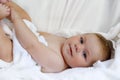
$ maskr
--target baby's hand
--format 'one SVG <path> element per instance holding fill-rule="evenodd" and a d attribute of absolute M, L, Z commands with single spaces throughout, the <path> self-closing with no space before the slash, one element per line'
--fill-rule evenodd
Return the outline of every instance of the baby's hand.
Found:
<path fill-rule="evenodd" d="M 6 17 L 10 14 L 10 8 L 7 6 L 1 3 L 0 4 L 0 19 L 2 19 Z"/>
<path fill-rule="evenodd" d="M 0 0 L 0 3 L 5 3 L 10 1 L 12 0 Z"/>
<path fill-rule="evenodd" d="M 12 21 L 13 22 L 17 20 L 21 19 L 21 17 L 17 11 L 15 9 L 11 8 L 11 13 L 10 18 Z"/>

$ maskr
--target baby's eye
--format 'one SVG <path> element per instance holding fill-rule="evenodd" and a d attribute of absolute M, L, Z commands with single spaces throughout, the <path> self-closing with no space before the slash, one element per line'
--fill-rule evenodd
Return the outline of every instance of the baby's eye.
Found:
<path fill-rule="evenodd" d="M 85 51 L 83 51 L 83 56 L 86 60 L 87 56 L 87 55 Z"/>
<path fill-rule="evenodd" d="M 83 44 L 84 42 L 83 37 L 80 38 L 80 43 Z"/>

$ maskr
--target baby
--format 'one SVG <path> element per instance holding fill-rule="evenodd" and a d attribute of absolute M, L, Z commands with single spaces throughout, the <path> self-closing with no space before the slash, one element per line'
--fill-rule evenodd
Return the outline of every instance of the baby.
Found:
<path fill-rule="evenodd" d="M 11 12 L 10 19 L 12 22 L 14 26 L 15 33 L 17 37 L 18 40 L 22 46 L 32 57 L 36 62 L 37 63 L 41 66 L 41 70 L 44 72 L 59 72 L 64 70 L 68 68 L 83 67 L 88 67 L 94 65 L 92 64 L 99 60 L 104 61 L 109 59 L 111 55 L 111 53 L 113 49 L 112 42 L 108 40 L 107 40 L 102 36 L 100 34 L 94 33 L 87 33 L 74 36 L 67 38 L 44 32 L 40 32 L 40 33 L 44 38 L 47 42 L 48 46 L 47 46 L 39 41 L 35 34 L 30 30 L 24 22 L 22 17 L 20 13 L 14 9 L 12 8 L 11 7 Z M 0 43 L 5 45 L 6 43 L 6 46 L 4 46 L 0 45 L 3 47 L 3 52 L 5 53 L 1 53 L 2 48 L 0 51 L 0 58 L 6 61 L 12 61 L 13 57 L 12 56 L 12 41 L 8 39 L 2 41 L 5 43 L 1 43 L 1 42 L 3 38 L 0 38 Z M 5 52 L 4 48 L 6 49 L 6 47 L 8 47 L 7 49 L 11 49 L 9 51 Z M 2 30 L 0 32 L 4 34 L 0 35 L 2 36 L 6 35 L 4 33 Z M 28 18 L 24 18 L 25 19 L 27 19 Z M 19 9 L 21 9 L 20 7 Z"/>

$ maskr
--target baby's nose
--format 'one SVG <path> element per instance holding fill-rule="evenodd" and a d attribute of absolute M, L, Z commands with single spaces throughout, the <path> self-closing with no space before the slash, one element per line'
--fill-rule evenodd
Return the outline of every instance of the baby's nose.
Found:
<path fill-rule="evenodd" d="M 76 52 L 79 52 L 84 49 L 84 45 L 77 44 L 75 45 L 76 49 Z"/>

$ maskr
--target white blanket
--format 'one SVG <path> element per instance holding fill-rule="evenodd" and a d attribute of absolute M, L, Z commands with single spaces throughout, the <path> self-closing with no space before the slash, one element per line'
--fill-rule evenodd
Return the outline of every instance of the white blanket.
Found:
<path fill-rule="evenodd" d="M 13 61 L 10 63 L 5 62 L 0 59 L 0 80 L 31 80 L 31 79 L 37 80 L 40 79 L 38 78 L 43 79 L 39 77 L 42 76 L 43 78 L 42 73 L 40 75 L 40 71 L 41 67 L 37 65 L 37 64 L 31 57 L 27 51 L 22 47 L 18 41 L 14 32 L 15 31 L 11 32 L 13 34 L 9 34 L 11 37 L 13 41 Z M 40 36 L 37 32 L 36 28 L 33 24 L 26 20 L 23 20 L 27 25 L 33 32 L 38 38 L 41 42 L 47 46 L 47 44 L 42 36 Z M 6 29 L 7 25 L 5 23 L 4 26 L 4 30 L 9 31 L 7 30 Z M 3 24 L 2 22 L 1 24 Z M 33 75 L 35 76 L 32 76 Z"/>
<path fill-rule="evenodd" d="M 37 26 L 38 30 L 43 31 L 47 31 L 53 33 L 57 33 L 68 32 L 66 33 L 75 32 L 99 32 L 97 31 L 108 32 L 110 28 L 110 27 L 115 26 L 118 22 L 119 24 L 120 18 L 120 9 L 119 11 L 120 4 L 120 0 L 12 0 L 14 1 L 27 11 L 32 18 L 34 24 Z"/>
<path fill-rule="evenodd" d="M 40 66 L 36 65 L 36 63 L 35 62 L 22 46 L 21 46 L 16 38 L 15 34 L 13 33 L 12 37 L 13 41 L 13 52 L 14 56 L 13 62 L 9 63 L 8 63 L 1 61 L 0 62 L 0 80 L 33 80 L 66 80 L 78 80 L 82 79 L 87 80 L 93 79 L 91 80 L 119 80 L 120 78 L 120 76 L 115 74 L 120 74 L 120 60 L 119 62 L 120 54 L 120 42 L 119 44 L 120 35 L 119 37 L 120 31 L 120 23 L 113 28 L 106 34 L 104 34 L 104 36 L 110 39 L 115 39 L 117 36 L 117 39 L 115 43 L 118 43 L 113 45 L 115 45 L 115 56 L 114 58 L 103 62 L 99 61 L 95 63 L 93 67 L 83 68 L 74 68 L 68 69 L 62 72 L 58 73 L 42 73 L 40 70 Z M 23 21 L 26 22 L 29 27 L 36 35 L 39 38 L 38 34 L 37 34 L 35 26 L 31 23 L 25 20 Z M 114 32 L 116 33 L 113 33 Z M 114 34 L 111 34 L 112 33 Z"/>
<path fill-rule="evenodd" d="M 108 61 L 103 62 L 97 61 L 99 62 L 95 63 L 93 67 L 87 68 L 77 68 L 69 69 L 59 73 L 44 73 L 40 72 L 39 68 L 40 67 L 33 64 L 32 66 L 28 63 L 24 64 L 25 63 L 27 59 L 26 58 L 20 63 L 18 60 L 18 64 L 16 61 L 16 65 L 10 64 L 6 64 L 3 69 L 0 69 L 0 80 L 120 80 L 120 75 L 119 77 L 120 71 L 120 46 L 119 42 L 120 24 L 118 24 L 120 19 L 120 9 L 119 11 L 120 4 L 120 0 L 13 0 L 17 3 L 27 11 L 32 17 L 33 21 L 37 26 L 39 30 L 45 31 L 52 32 L 52 33 L 58 31 L 63 35 L 68 36 L 81 31 L 82 32 L 96 32 L 100 31 L 105 32 L 109 31 L 108 33 L 105 33 L 105 36 L 110 39 L 116 39 L 115 50 L 115 58 Z M 110 27 L 113 27 L 110 32 L 109 30 Z M 26 56 L 21 56 L 20 60 L 21 59 Z M 29 56 L 28 60 L 31 59 Z M 25 65 L 29 64 L 30 66 Z M 68 34 L 70 35 L 66 35 L 66 33 Z"/>
<path fill-rule="evenodd" d="M 120 35 L 119 37 L 120 31 L 120 23 L 110 30 L 110 32 L 105 35 L 104 36 L 108 37 L 106 38 L 112 39 L 116 37 L 117 37 L 117 43 L 115 47 L 115 57 L 109 60 L 102 62 L 99 61 L 95 63 L 93 67 L 85 68 L 74 68 L 68 69 L 62 72 L 58 73 L 42 73 L 40 70 L 40 66 L 36 65 L 35 61 L 31 58 L 31 57 L 26 51 L 19 43 L 14 33 L 13 33 L 12 37 L 13 41 L 13 55 L 14 53 L 13 59 L 14 57 L 13 62 L 9 63 L 8 63 L 1 61 L 0 62 L 0 80 L 33 80 L 66 80 L 91 80 L 89 79 L 94 80 L 119 80 L 120 78 L 120 76 L 115 74 L 120 74 L 120 66 L 119 68 L 120 60 L 119 62 L 120 56 L 120 42 L 119 44 Z M 39 37 L 37 33 L 36 34 L 36 30 L 35 26 L 31 23 L 25 20 L 24 20 L 32 31 Z M 112 33 L 115 32 L 117 33 Z"/>
<path fill-rule="evenodd" d="M 93 67 L 85 68 L 77 68 L 69 69 L 60 73 L 57 73 L 49 74 L 51 78 L 51 75 L 54 79 L 55 80 L 120 80 L 120 76 L 117 74 L 120 74 L 120 24 L 119 22 L 116 26 L 112 27 L 108 33 L 100 33 L 104 36 L 109 39 L 113 40 L 114 44 L 115 52 L 114 57 L 109 60 L 103 62 L 99 61 L 94 64 Z"/>

